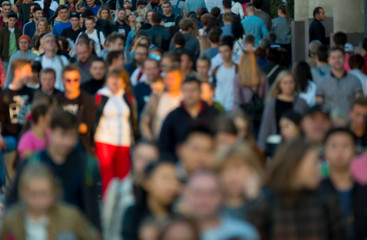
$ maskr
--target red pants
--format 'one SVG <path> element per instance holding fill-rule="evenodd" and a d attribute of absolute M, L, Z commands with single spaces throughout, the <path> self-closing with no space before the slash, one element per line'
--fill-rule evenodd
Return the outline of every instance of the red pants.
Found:
<path fill-rule="evenodd" d="M 109 183 L 113 178 L 117 178 L 122 179 L 128 175 L 130 168 L 130 147 L 122 146 L 116 146 L 108 144 L 95 142 L 95 153 L 100 163 L 100 169 L 102 181 L 102 191 L 103 196 L 107 188 Z"/>

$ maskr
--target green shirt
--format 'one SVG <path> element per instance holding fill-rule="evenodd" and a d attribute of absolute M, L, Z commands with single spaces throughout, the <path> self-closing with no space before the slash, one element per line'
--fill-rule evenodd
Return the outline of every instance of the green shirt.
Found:
<path fill-rule="evenodd" d="M 17 52 L 17 48 L 16 39 L 14 31 L 10 31 L 9 29 L 10 33 L 9 46 L 9 57 L 10 57 Z"/>

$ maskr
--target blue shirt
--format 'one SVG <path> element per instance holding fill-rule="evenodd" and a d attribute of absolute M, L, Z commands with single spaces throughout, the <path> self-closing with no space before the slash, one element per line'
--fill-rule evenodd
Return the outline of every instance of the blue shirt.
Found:
<path fill-rule="evenodd" d="M 186 12 L 187 14 L 193 11 L 193 12 L 197 13 L 197 10 L 201 8 L 206 8 L 206 5 L 204 0 L 187 0 L 186 3 Z"/>
<path fill-rule="evenodd" d="M 70 21 L 69 21 L 65 23 L 61 22 L 57 23 L 53 28 L 53 32 L 57 37 L 61 36 L 61 35 L 63 31 L 64 30 L 71 27 L 72 26 Z"/>
<path fill-rule="evenodd" d="M 222 32 L 221 37 L 228 36 L 233 36 L 232 31 L 232 24 L 227 24 L 229 25 L 225 25 L 221 28 L 222 30 Z"/>
<path fill-rule="evenodd" d="M 91 9 L 93 12 L 95 17 L 96 15 L 97 17 L 98 12 L 100 8 L 100 7 L 101 6 L 97 5 L 93 8 L 92 8 L 88 6 L 87 5 L 86 9 Z"/>
<path fill-rule="evenodd" d="M 26 23 L 23 28 L 23 34 L 24 34 L 30 37 L 31 38 L 32 38 L 36 30 L 36 25 L 34 21 L 29 21 L 31 22 Z"/>
<path fill-rule="evenodd" d="M 262 39 L 268 36 L 268 30 L 266 26 L 264 21 L 260 18 L 256 16 L 246 16 L 241 22 L 243 27 L 246 34 L 250 34 L 254 35 L 255 39 L 255 46 L 258 46 L 261 41 L 262 43 Z"/>

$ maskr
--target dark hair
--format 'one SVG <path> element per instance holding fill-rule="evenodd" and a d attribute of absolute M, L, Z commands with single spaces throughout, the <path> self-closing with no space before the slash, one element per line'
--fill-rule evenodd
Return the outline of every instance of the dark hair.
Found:
<path fill-rule="evenodd" d="M 216 7 L 215 7 L 213 8 L 212 8 L 210 12 L 213 16 L 215 18 L 219 18 L 221 12 L 220 8 Z"/>
<path fill-rule="evenodd" d="M 230 0 L 223 0 L 222 3 L 224 8 L 229 9 L 233 8 L 232 7 L 232 1 Z"/>
<path fill-rule="evenodd" d="M 329 55 L 333 52 L 339 51 L 340 52 L 341 52 L 344 56 L 345 52 L 343 48 L 333 47 L 335 48 L 331 48 L 329 51 Z"/>
<path fill-rule="evenodd" d="M 239 134 L 238 133 L 238 131 L 234 123 L 230 117 L 228 116 L 221 116 L 217 118 L 215 128 L 215 134 L 221 133 L 225 133 L 235 135 Z"/>
<path fill-rule="evenodd" d="M 323 8 L 319 6 L 320 7 L 316 7 L 313 11 L 313 17 L 315 18 L 316 15 L 319 14 L 320 10 L 323 9 Z"/>
<path fill-rule="evenodd" d="M 244 40 L 246 44 L 247 43 L 250 44 L 255 45 L 255 39 L 254 35 L 250 34 L 246 34 L 246 36 Z"/>
<path fill-rule="evenodd" d="M 220 41 L 220 39 L 222 31 L 220 27 L 215 27 L 211 29 L 208 34 L 208 40 L 214 44 L 218 44 Z"/>
<path fill-rule="evenodd" d="M 171 2 L 167 0 L 163 1 L 162 5 L 167 4 L 171 6 L 172 6 Z"/>
<path fill-rule="evenodd" d="M 205 135 L 211 138 L 215 137 L 214 136 L 213 130 L 208 127 L 202 124 L 195 124 L 197 125 L 192 125 L 189 129 L 185 134 L 183 139 L 182 140 L 183 143 L 187 141 L 192 135 L 196 134 L 200 134 Z"/>
<path fill-rule="evenodd" d="M 356 105 L 358 105 L 362 106 L 367 107 L 367 97 L 366 97 L 363 96 L 359 97 L 355 99 L 352 101 L 350 109 L 354 109 L 352 108 Z"/>
<path fill-rule="evenodd" d="M 66 10 L 64 9 L 68 10 L 68 8 L 64 5 L 59 5 L 59 6 L 54 13 L 54 15 L 52 17 L 53 19 L 57 18 L 59 13 L 61 10 Z M 46 9 L 48 13 L 48 11 L 50 9 Z M 49 18 L 45 16 L 45 15 L 43 16 L 47 18 Z M 44 9 L 45 11 L 45 6 Z M 50 3 L 51 5 L 51 2 Z"/>
<path fill-rule="evenodd" d="M 338 127 L 340 128 L 333 128 L 328 131 L 325 136 L 324 140 L 324 144 L 335 134 L 341 133 L 344 134 L 348 135 L 351 139 L 353 143 L 354 147 L 356 144 L 357 140 L 355 134 L 348 128 L 342 127 Z"/>
<path fill-rule="evenodd" d="M 50 68 L 45 68 L 41 70 L 40 73 L 40 77 L 44 72 L 44 74 L 51 73 L 53 74 L 55 79 L 56 79 L 56 73 L 54 69 Z"/>
<path fill-rule="evenodd" d="M 33 122 L 37 124 L 39 119 L 41 116 L 45 116 L 48 112 L 50 106 L 45 104 L 38 104 L 33 107 L 31 113 Z"/>
<path fill-rule="evenodd" d="M 73 114 L 60 108 L 55 110 L 52 116 L 51 123 L 50 128 L 51 126 L 51 129 L 61 128 L 62 129 L 65 131 L 72 130 L 77 130 L 78 128 L 78 121 L 77 117 Z"/>
<path fill-rule="evenodd" d="M 152 16 L 152 22 L 155 24 L 160 24 L 162 20 L 162 17 L 160 13 L 156 12 L 154 12 Z"/>
<path fill-rule="evenodd" d="M 294 66 L 293 71 L 293 75 L 295 79 L 295 81 L 298 87 L 300 92 L 306 92 L 309 85 L 309 80 L 312 80 L 312 76 L 310 68 L 308 64 L 304 61 L 300 61 Z"/>
<path fill-rule="evenodd" d="M 277 38 L 277 36 L 274 32 L 270 32 L 268 35 L 268 40 L 271 42 L 276 42 Z"/>
<path fill-rule="evenodd" d="M 114 60 L 118 58 L 121 54 L 123 57 L 123 52 L 119 51 L 110 51 L 107 56 L 106 61 L 108 66 L 111 66 Z"/>
<path fill-rule="evenodd" d="M 261 8 L 263 4 L 263 0 L 253 0 L 252 2 L 254 7 L 257 9 L 260 9 Z"/>
<path fill-rule="evenodd" d="M 31 65 L 32 69 L 32 72 L 36 72 L 39 73 L 42 69 L 42 64 L 38 61 L 34 61 L 34 63 L 33 61 Z"/>
<path fill-rule="evenodd" d="M 84 18 L 86 18 L 90 16 L 94 16 L 94 14 L 92 10 L 90 9 L 85 9 L 82 14 L 81 16 Z"/>
<path fill-rule="evenodd" d="M 184 18 L 186 19 L 182 19 L 179 23 L 180 28 L 184 31 L 188 31 L 191 27 L 191 29 L 195 29 L 194 25 L 195 23 L 192 19 L 188 18 Z"/>
<path fill-rule="evenodd" d="M 337 47 L 342 46 L 344 49 L 344 46 L 347 42 L 347 35 L 345 33 L 341 32 L 338 32 L 334 34 L 333 39 L 334 42 Z"/>
<path fill-rule="evenodd" d="M 79 74 L 79 70 L 78 66 L 74 65 L 75 64 L 72 64 L 65 66 L 62 71 L 62 75 L 63 77 L 66 72 L 70 72 L 77 71 Z"/>
<path fill-rule="evenodd" d="M 319 46 L 319 47 L 317 51 L 317 57 L 320 62 L 324 62 L 324 63 L 326 62 L 327 64 L 328 60 L 328 54 L 329 48 L 326 46 L 323 45 Z"/>
<path fill-rule="evenodd" d="M 42 12 L 43 10 L 43 17 L 45 17 L 47 19 L 51 18 L 50 17 L 50 13 L 49 9 L 53 0 L 44 0 L 44 6 Z M 58 9 L 54 12 L 56 13 L 56 12 Z"/>
<path fill-rule="evenodd" d="M 293 110 L 290 110 L 286 112 L 280 117 L 283 118 L 287 119 L 291 121 L 296 125 L 297 125 L 299 128 L 301 123 L 302 117 L 299 113 L 298 113 Z"/>
<path fill-rule="evenodd" d="M 362 43 L 362 48 L 367 51 L 367 38 L 365 38 Z"/>
<path fill-rule="evenodd" d="M 34 13 L 38 11 L 42 11 L 42 9 L 37 3 L 34 7 L 32 12 Z"/>
<path fill-rule="evenodd" d="M 234 42 L 234 38 L 231 36 L 224 36 L 222 39 L 222 41 L 220 45 L 221 46 L 227 46 L 232 50 L 233 50 Z"/>
<path fill-rule="evenodd" d="M 16 13 L 12 11 L 11 11 L 8 16 L 8 18 L 13 18 L 17 19 L 18 17 Z"/>
<path fill-rule="evenodd" d="M 144 171 L 144 179 L 146 180 L 150 178 L 154 173 L 161 165 L 165 165 L 166 164 L 174 166 L 174 164 L 170 161 L 168 161 L 164 159 L 159 159 L 159 161 L 155 161 L 148 164 L 146 167 Z"/>
<path fill-rule="evenodd" d="M 92 58 L 90 65 L 91 65 L 95 62 L 103 62 L 104 66 L 105 64 L 105 60 L 101 57 L 94 57 L 96 58 Z"/>
<path fill-rule="evenodd" d="M 184 85 L 193 83 L 197 84 L 200 89 L 201 84 L 200 80 L 195 77 L 187 77 L 182 83 L 181 85 Z"/>
<path fill-rule="evenodd" d="M 160 232 L 157 238 L 157 240 L 163 240 L 167 239 L 167 236 L 166 236 L 170 229 L 177 224 L 184 224 L 188 226 L 191 230 L 192 231 L 194 236 L 192 239 L 193 240 L 200 240 L 200 231 L 195 221 L 191 219 L 185 217 L 179 216 L 181 217 L 176 217 L 170 220 L 170 222 L 166 225 L 163 228 Z"/>
<path fill-rule="evenodd" d="M 359 54 L 354 54 L 350 56 L 349 61 L 349 65 L 352 70 L 355 69 L 362 69 L 364 67 L 365 61 L 363 57 Z"/>
<path fill-rule="evenodd" d="M 114 42 L 118 39 L 120 39 L 124 42 L 125 42 L 125 38 L 124 35 L 117 32 L 114 32 L 109 35 L 108 36 L 106 40 L 106 42 Z"/>
<path fill-rule="evenodd" d="M 84 20 L 87 21 L 85 20 L 90 20 L 94 22 L 96 22 L 95 18 L 93 17 L 95 16 L 89 16 Z"/>
<path fill-rule="evenodd" d="M 211 59 L 204 55 L 205 56 L 201 56 L 196 60 L 199 61 L 204 61 L 208 63 L 210 67 L 211 63 Z"/>
<path fill-rule="evenodd" d="M 222 16 L 222 20 L 227 22 L 231 22 L 232 23 L 234 18 L 233 17 L 231 13 L 226 12 L 226 14 L 225 12 Z"/>
<path fill-rule="evenodd" d="M 286 4 L 282 4 L 278 6 L 278 10 L 280 10 L 285 16 L 288 24 L 290 23 L 291 19 L 290 15 L 289 8 Z"/>
<path fill-rule="evenodd" d="M 240 21 L 235 19 L 232 23 L 232 34 L 234 38 L 236 41 L 242 38 L 245 33 L 245 32 L 242 25 Z"/>
<path fill-rule="evenodd" d="M 173 37 L 173 44 L 181 46 L 185 46 L 186 41 L 184 35 L 181 33 L 177 32 Z"/>

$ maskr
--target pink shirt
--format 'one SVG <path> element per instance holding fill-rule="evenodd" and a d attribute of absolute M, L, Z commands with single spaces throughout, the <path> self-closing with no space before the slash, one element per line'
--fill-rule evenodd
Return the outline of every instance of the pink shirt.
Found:
<path fill-rule="evenodd" d="M 367 151 L 365 152 L 359 156 L 354 159 L 351 165 L 351 173 L 353 177 L 358 183 L 363 184 L 367 184 Z"/>
<path fill-rule="evenodd" d="M 46 147 L 49 141 L 50 137 L 50 132 L 48 131 L 46 131 L 46 141 L 44 141 L 35 136 L 31 130 L 29 130 L 23 134 L 18 144 L 18 148 L 17 149 L 20 155 L 21 159 L 24 159 L 24 157 L 22 153 L 26 150 L 30 150 L 34 152 L 38 152 L 44 150 Z"/>

